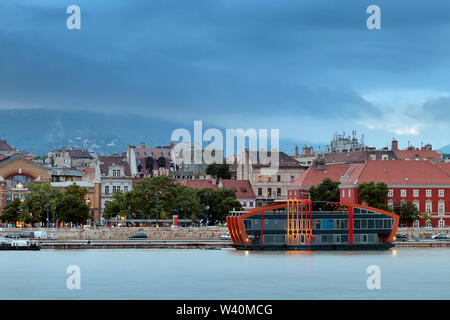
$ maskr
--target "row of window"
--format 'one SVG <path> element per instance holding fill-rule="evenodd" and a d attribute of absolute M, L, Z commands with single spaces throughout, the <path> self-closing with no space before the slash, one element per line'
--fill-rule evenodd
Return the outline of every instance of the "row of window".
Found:
<path fill-rule="evenodd" d="M 425 212 L 428 213 L 433 213 L 433 204 L 432 202 L 427 200 L 425 203 Z M 438 208 L 437 213 L 445 213 L 445 203 L 440 201 L 442 201 L 443 200 L 439 200 L 437 208 Z M 420 203 L 417 201 L 413 201 L 413 206 L 414 204 L 419 211 L 420 211 Z M 389 200 L 388 205 L 392 210 L 393 208 L 393 203 L 394 202 L 390 201 Z"/>
<path fill-rule="evenodd" d="M 113 186 L 112 189 L 112 193 L 115 193 L 121 191 L 121 187 L 119 186 Z M 109 194 L 110 193 L 110 189 L 109 186 L 105 186 L 105 194 Z M 124 186 L 123 191 L 124 193 L 128 192 L 128 186 Z"/>
<path fill-rule="evenodd" d="M 391 229 L 395 220 L 390 218 L 388 219 L 353 219 L 353 229 Z M 344 230 L 348 229 L 348 219 L 316 219 L 313 225 L 313 229 L 320 230 Z"/>
<path fill-rule="evenodd" d="M 402 197 L 406 197 L 407 195 L 407 189 L 401 189 L 400 192 L 400 196 Z M 438 192 L 438 196 L 440 197 L 444 197 L 445 193 L 445 190 L 443 189 L 439 189 Z M 413 197 L 419 197 L 419 189 L 413 189 Z M 427 189 L 426 192 L 426 197 L 431 197 L 432 195 L 432 191 L 431 189 Z M 394 194 L 394 190 L 393 189 L 389 189 L 388 195 L 389 197 L 393 197 Z"/>
<path fill-rule="evenodd" d="M 258 182 L 262 182 L 262 174 L 258 174 Z M 277 175 L 277 180 L 275 181 L 280 182 L 282 181 L 281 176 L 282 175 Z M 294 182 L 295 178 L 294 174 L 293 176 L 292 174 L 290 177 L 290 182 Z M 267 176 L 267 182 L 272 182 L 272 178 L 271 176 Z"/>
<path fill-rule="evenodd" d="M 267 195 L 268 197 L 275 196 L 275 194 L 272 194 L 272 188 L 267 188 Z M 281 196 L 282 194 L 281 188 L 277 188 L 276 191 L 276 196 Z M 262 196 L 263 194 L 262 188 L 258 188 L 258 196 Z"/>
<path fill-rule="evenodd" d="M 348 243 L 349 241 L 348 235 L 340 235 L 329 234 L 325 235 L 321 235 L 321 242 L 324 243 Z M 354 234 L 353 237 L 353 242 L 354 244 L 363 243 L 377 243 L 378 241 L 378 235 L 376 234 Z"/>
<path fill-rule="evenodd" d="M 113 177 L 120 177 L 121 175 L 121 170 L 113 170 Z"/>

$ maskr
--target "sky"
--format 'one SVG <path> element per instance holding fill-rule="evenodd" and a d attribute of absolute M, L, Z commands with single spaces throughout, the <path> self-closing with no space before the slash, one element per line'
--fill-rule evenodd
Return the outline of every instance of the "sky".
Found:
<path fill-rule="evenodd" d="M 179 123 L 191 130 L 194 120 L 203 120 L 209 127 L 230 128 L 280 129 L 280 138 L 295 142 L 328 143 L 335 132 L 356 130 L 358 138 L 364 133 L 364 143 L 383 148 L 395 137 L 401 147 L 406 147 L 409 141 L 416 146 L 431 142 L 436 149 L 450 144 L 450 2 L 446 0 L 387 0 L 168 0 L 1 0 L 0 8 L 0 110 L 19 109 L 86 110 L 100 113 L 152 118 Z M 81 30 L 69 30 L 66 26 L 66 8 L 74 3 L 81 8 Z M 381 8 L 381 30 L 369 30 L 366 25 L 368 6 L 374 4 Z"/>

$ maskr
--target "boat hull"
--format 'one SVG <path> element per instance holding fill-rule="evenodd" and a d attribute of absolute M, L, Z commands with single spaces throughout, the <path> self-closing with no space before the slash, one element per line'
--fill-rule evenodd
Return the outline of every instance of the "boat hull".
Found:
<path fill-rule="evenodd" d="M 388 250 L 396 246 L 394 245 L 396 244 L 387 243 L 383 244 L 364 244 L 366 245 L 356 244 L 351 245 L 349 244 L 345 244 L 337 245 L 339 244 L 327 245 L 286 245 L 278 246 L 262 245 L 242 246 L 237 245 L 233 246 L 238 250 L 246 250 L 265 251 L 263 250 L 272 251 L 301 251 L 324 250 Z"/>

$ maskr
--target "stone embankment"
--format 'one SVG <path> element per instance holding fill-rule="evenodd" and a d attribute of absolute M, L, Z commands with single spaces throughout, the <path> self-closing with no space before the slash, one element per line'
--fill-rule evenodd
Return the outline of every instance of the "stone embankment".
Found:
<path fill-rule="evenodd" d="M 25 231 L 43 231 L 55 234 L 58 240 L 128 240 L 130 236 L 140 233 L 146 233 L 148 240 L 221 240 L 220 236 L 227 233 L 227 227 L 202 227 L 158 228 L 152 227 L 148 228 L 140 227 L 135 227 L 111 228 L 101 227 L 96 229 L 92 228 L 42 228 L 23 229 L 19 228 L 3 228 L 0 232 L 0 237 L 10 233 L 14 233 L 18 234 Z"/>

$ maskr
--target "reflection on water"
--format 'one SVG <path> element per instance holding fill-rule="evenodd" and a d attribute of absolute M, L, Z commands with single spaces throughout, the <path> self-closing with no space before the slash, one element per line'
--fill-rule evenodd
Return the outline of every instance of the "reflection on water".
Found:
<path fill-rule="evenodd" d="M 448 299 L 450 279 L 450 250 L 445 248 L 420 249 L 410 248 L 400 248 L 386 251 L 240 251 L 232 249 L 214 250 L 43 250 L 38 252 L 0 251 L 0 272 L 3 276 L 0 288 L 0 299 Z M 66 290 L 67 270 L 68 265 L 79 265 L 81 272 L 81 290 Z M 379 266 L 381 271 L 381 290 L 368 290 L 366 284 L 368 276 L 366 270 L 369 265 Z"/>

